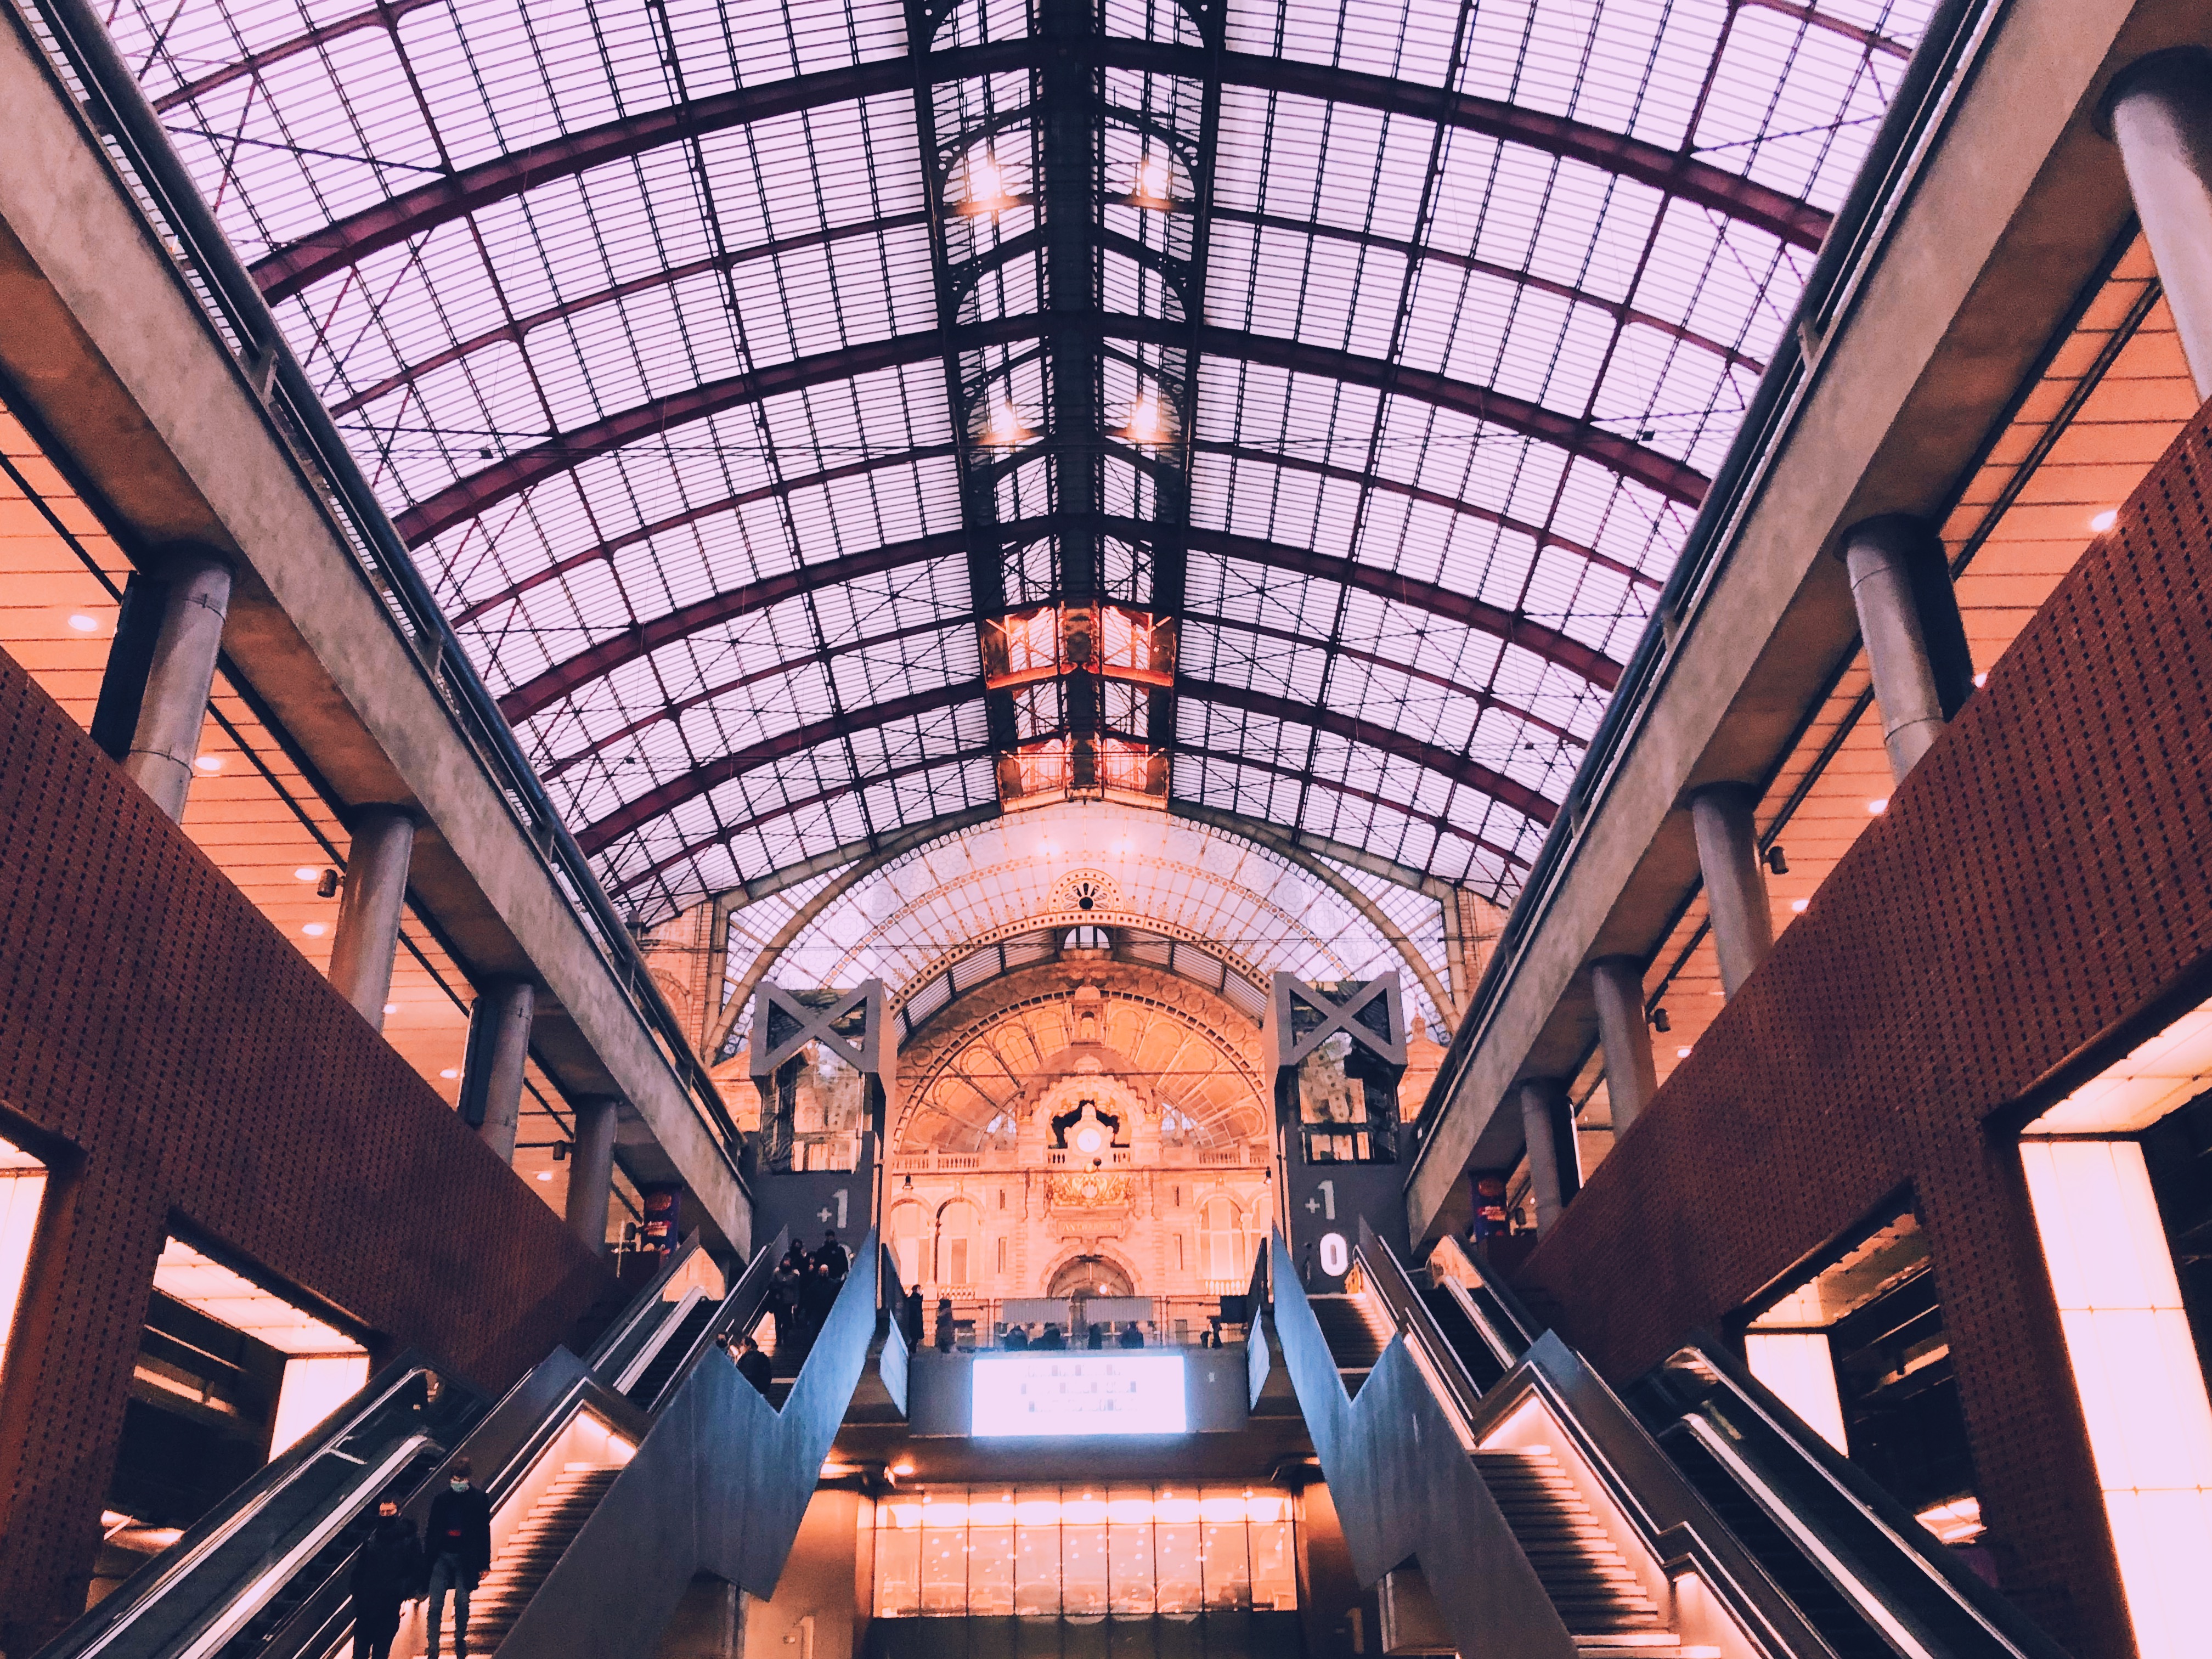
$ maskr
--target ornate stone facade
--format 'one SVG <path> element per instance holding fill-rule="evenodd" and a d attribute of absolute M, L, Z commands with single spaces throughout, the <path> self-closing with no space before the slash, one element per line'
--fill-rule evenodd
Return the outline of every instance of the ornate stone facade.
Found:
<path fill-rule="evenodd" d="M 1058 962 L 995 981 L 950 1008 L 900 1056 L 899 1095 L 906 1108 L 891 1136 L 885 1232 L 904 1280 L 967 1305 L 1082 1290 L 1166 1298 L 1198 1322 L 1224 1291 L 1242 1291 L 1272 1215 L 1258 1027 L 1214 994 L 1164 971 L 1102 957 Z"/>

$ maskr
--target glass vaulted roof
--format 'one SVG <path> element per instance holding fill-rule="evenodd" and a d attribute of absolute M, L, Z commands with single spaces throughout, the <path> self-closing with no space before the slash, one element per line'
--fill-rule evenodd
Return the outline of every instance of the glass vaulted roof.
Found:
<path fill-rule="evenodd" d="M 1925 0 L 118 0 L 110 25 L 611 894 L 648 921 L 732 889 L 768 891 L 1005 811 L 1086 799 L 1282 829 L 1431 894 L 1445 883 L 1510 902 L 1552 818 L 1933 3 Z M 924 968 L 938 921 L 905 939 L 885 916 L 844 930 L 896 977 Z"/>

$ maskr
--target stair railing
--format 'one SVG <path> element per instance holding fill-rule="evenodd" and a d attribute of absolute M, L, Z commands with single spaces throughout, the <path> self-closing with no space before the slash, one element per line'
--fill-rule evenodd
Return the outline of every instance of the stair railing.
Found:
<path fill-rule="evenodd" d="M 1482 1446 L 1498 1429 L 1534 1400 L 1628 1525 L 1637 1544 L 1671 1580 L 1694 1571 L 1747 1640 L 1778 1659 L 1836 1659 L 1833 1650 L 1708 1505 L 1607 1384 L 1553 1332 L 1538 1337 L 1498 1382 L 1480 1389 L 1420 1296 L 1406 1267 L 1363 1220 L 1358 1252 L 1370 1287 L 1389 1313 L 1402 1338 L 1417 1349 L 1470 1451 Z"/>

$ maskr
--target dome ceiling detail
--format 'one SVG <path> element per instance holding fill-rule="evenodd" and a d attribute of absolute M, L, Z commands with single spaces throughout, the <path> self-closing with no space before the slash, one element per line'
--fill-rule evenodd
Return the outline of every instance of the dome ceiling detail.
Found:
<path fill-rule="evenodd" d="M 1268 823 L 1374 868 L 1509 902 L 1553 819 L 1932 0 L 793 0 L 757 5 L 554 0 L 121 0 L 110 24 L 611 895 L 650 922 L 716 894 L 818 890 L 828 872 L 945 825 L 971 839 L 994 814 L 1073 799 Z M 1369 917 L 1316 929 L 1259 896 L 1241 922 L 1262 967 L 1361 971 L 1397 951 Z M 896 981 L 950 947 L 943 913 L 892 938 L 840 901 L 814 920 L 800 953 Z M 1437 923 L 1397 930 L 1443 985 Z"/>

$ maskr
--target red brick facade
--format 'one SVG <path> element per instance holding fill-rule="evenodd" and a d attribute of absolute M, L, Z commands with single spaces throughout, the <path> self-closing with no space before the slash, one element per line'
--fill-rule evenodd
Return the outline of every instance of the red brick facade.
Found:
<path fill-rule="evenodd" d="M 2009 1594 L 2075 1652 L 2117 1659 L 2131 1652 L 2092 1466 L 2006 1112 L 2057 1067 L 2212 966 L 2212 418 L 2199 416 L 2038 616 L 1667 1085 L 1536 1253 L 1522 1277 L 1559 1299 L 1576 1340 L 1618 1380 L 1659 1361 L 1679 1339 L 1723 1318 L 1904 1188 L 1914 1192 L 1930 1243 L 1984 1508 Z"/>
<path fill-rule="evenodd" d="M 18 1656 L 82 1607 L 156 1256 L 173 1218 L 367 1327 L 380 1348 L 423 1347 L 486 1389 L 501 1389 L 550 1348 L 611 1280 L 605 1267 L 17 666 L 0 655 L 0 1126 L 58 1164 L 0 1388 L 0 1652 Z"/>

